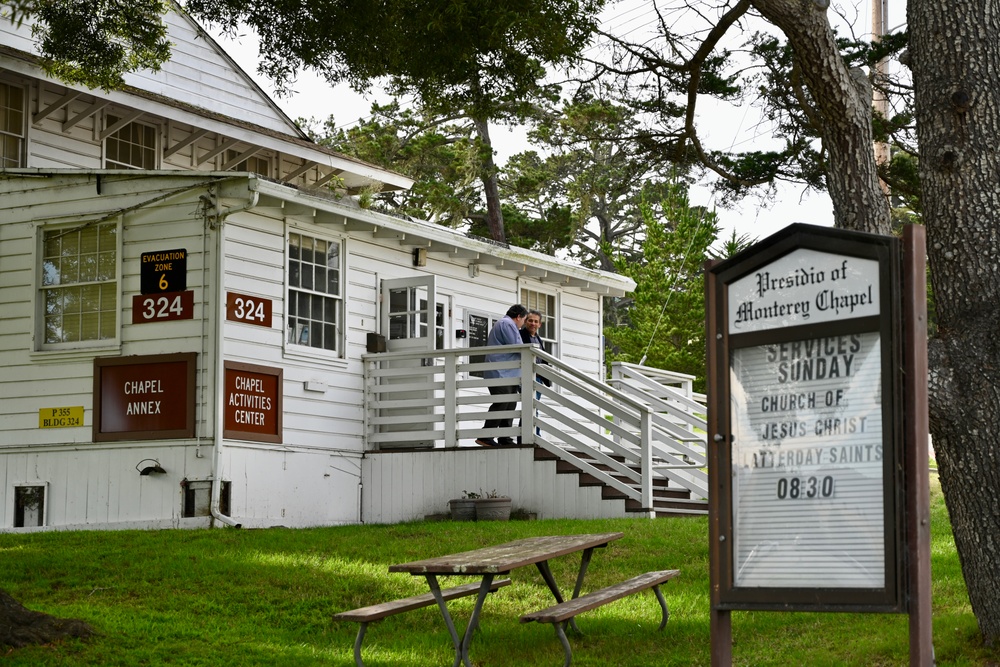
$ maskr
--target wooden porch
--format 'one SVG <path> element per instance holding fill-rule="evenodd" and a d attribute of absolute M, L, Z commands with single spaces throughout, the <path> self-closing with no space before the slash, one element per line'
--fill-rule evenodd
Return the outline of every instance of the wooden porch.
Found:
<path fill-rule="evenodd" d="M 703 397 L 691 392 L 691 377 L 625 364 L 615 364 L 609 382 L 593 379 L 550 355 L 525 345 L 519 362 L 488 364 L 482 358 L 491 348 L 386 353 L 365 355 L 365 411 L 366 453 L 363 467 L 362 514 L 364 521 L 383 523 L 417 519 L 446 511 L 448 499 L 461 497 L 463 491 L 494 491 L 513 498 L 515 507 L 545 518 L 597 518 L 704 514 L 708 510 Z M 515 383 L 521 401 L 513 411 L 488 413 L 491 418 L 511 417 L 513 426 L 487 431 L 482 427 L 493 399 L 487 387 Z M 474 443 L 476 437 L 519 438 L 519 446 L 484 448 Z M 486 369 L 520 367 L 520 379 L 486 379 L 481 376 Z M 551 381 L 551 387 L 534 380 L 538 376 Z"/>

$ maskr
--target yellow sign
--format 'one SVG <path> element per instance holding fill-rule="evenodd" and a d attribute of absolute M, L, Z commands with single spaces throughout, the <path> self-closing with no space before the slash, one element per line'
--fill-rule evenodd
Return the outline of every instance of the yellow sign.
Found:
<path fill-rule="evenodd" d="M 72 407 L 42 408 L 39 411 L 39 428 L 55 428 L 84 426 L 84 410 L 83 406 L 74 406 Z"/>

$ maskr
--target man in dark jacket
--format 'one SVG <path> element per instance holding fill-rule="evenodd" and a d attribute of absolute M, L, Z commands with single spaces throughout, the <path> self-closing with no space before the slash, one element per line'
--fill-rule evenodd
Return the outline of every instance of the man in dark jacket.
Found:
<path fill-rule="evenodd" d="M 529 310 L 525 320 L 523 328 L 520 331 L 521 338 L 523 343 L 530 344 L 537 347 L 547 353 L 549 352 L 544 341 L 538 334 L 541 324 L 541 313 L 536 310 Z M 548 387 L 552 385 L 551 381 L 541 376 L 536 375 L 536 381 L 541 383 Z M 541 400 L 541 392 L 535 391 L 535 401 Z M 535 432 L 536 435 L 540 435 L 540 430 L 536 425 Z M 540 360 L 540 363 L 548 365 L 544 360 Z"/>
<path fill-rule="evenodd" d="M 519 329 L 523 325 L 527 310 L 522 304 L 515 304 L 509 308 L 505 316 L 494 325 L 488 335 L 487 346 L 515 345 L 521 342 Z M 520 367 L 511 369 L 488 370 L 483 374 L 486 379 L 503 378 L 520 378 Z M 496 362 L 520 360 L 520 351 L 492 353 L 485 355 L 486 362 Z M 476 439 L 476 443 L 482 446 L 509 445 L 515 443 L 511 437 L 502 437 L 495 441 L 490 437 L 484 436 Z M 515 395 L 514 400 L 492 403 L 489 412 L 506 412 L 515 410 L 518 402 Z M 513 425 L 513 418 L 487 419 L 484 426 L 485 429 L 508 428 Z M 519 387 L 513 385 L 489 386 L 490 396 L 513 394 L 517 394 Z"/>

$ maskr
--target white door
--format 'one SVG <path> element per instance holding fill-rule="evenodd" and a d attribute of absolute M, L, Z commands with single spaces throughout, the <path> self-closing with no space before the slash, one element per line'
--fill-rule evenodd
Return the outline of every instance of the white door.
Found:
<path fill-rule="evenodd" d="M 436 314 L 436 277 L 431 275 L 418 277 L 386 280 L 382 280 L 381 307 L 381 329 L 387 340 L 387 350 L 391 352 L 398 351 L 415 351 L 422 350 L 431 351 L 435 350 Z"/>
<path fill-rule="evenodd" d="M 436 343 L 439 333 L 435 275 L 408 278 L 383 280 L 381 288 L 381 332 L 386 338 L 387 351 L 433 352 L 437 347 Z M 432 389 L 392 393 L 386 397 L 392 400 L 428 400 L 428 405 L 424 407 L 390 408 L 380 410 L 380 416 L 397 418 L 402 417 L 413 417 L 403 423 L 382 424 L 378 430 L 382 433 L 409 431 L 429 431 L 434 429 L 435 423 L 429 419 L 435 411 L 430 403 L 435 396 Z M 380 448 L 403 447 L 433 447 L 433 439 L 414 437 L 395 442 L 383 442 Z M 415 359 L 391 362 L 391 367 L 400 370 L 424 367 L 434 364 L 432 359 Z M 383 377 L 382 382 L 386 384 L 401 383 L 410 384 L 419 383 L 421 376 L 408 373 L 397 377 Z M 428 383 L 434 378 L 427 376 Z"/>

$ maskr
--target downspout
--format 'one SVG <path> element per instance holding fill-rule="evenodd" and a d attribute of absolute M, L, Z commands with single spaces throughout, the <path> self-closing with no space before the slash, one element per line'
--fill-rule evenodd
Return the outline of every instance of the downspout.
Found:
<path fill-rule="evenodd" d="M 224 389 L 225 374 L 223 348 L 224 350 L 225 300 L 224 219 L 232 214 L 246 211 L 255 207 L 259 199 L 259 194 L 256 188 L 256 179 L 247 179 L 250 198 L 244 206 L 223 211 L 219 203 L 219 197 L 216 184 L 210 185 L 201 197 L 205 208 L 205 220 L 207 225 L 216 232 L 214 332 L 215 377 L 214 444 L 210 511 L 212 518 L 228 526 L 239 528 L 243 525 L 231 517 L 222 514 L 220 508 L 222 481 L 222 457 L 225 405 Z"/>

